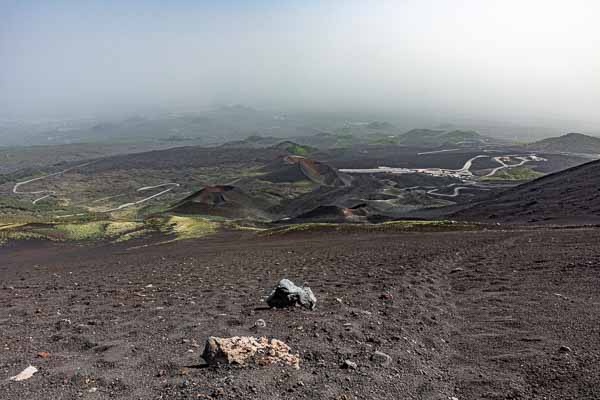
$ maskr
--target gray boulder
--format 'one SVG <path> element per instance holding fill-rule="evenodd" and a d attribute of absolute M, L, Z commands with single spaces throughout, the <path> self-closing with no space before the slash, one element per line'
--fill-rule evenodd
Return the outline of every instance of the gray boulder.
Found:
<path fill-rule="evenodd" d="M 312 291 L 309 287 L 300 287 L 295 285 L 294 283 L 287 279 L 282 279 L 274 289 L 267 299 L 267 304 L 273 308 L 285 308 L 299 305 L 308 309 L 314 309 L 317 301 Z"/>
<path fill-rule="evenodd" d="M 356 363 L 349 360 L 346 360 L 342 363 L 341 368 L 344 369 L 350 369 L 354 370 L 358 368 L 358 366 Z"/>
<path fill-rule="evenodd" d="M 392 358 L 388 355 L 382 352 L 378 351 L 376 351 L 371 357 L 371 361 L 382 366 L 388 366 L 392 363 Z"/>

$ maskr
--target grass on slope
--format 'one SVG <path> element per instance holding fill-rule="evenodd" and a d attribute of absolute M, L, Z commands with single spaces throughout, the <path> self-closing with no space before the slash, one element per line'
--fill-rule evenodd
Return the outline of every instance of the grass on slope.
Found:
<path fill-rule="evenodd" d="M 183 240 L 203 237 L 215 233 L 220 224 L 205 218 L 177 216 L 169 216 L 165 222 L 163 222 L 160 231 L 167 233 L 172 233 L 177 237 L 173 240 Z"/>
<path fill-rule="evenodd" d="M 143 222 L 115 221 L 94 221 L 90 222 L 64 223 L 55 224 L 51 223 L 17 224 L 3 226 L 0 230 L 0 242 L 5 242 L 9 240 L 16 240 L 39 239 L 58 241 L 81 241 L 104 240 L 123 241 L 136 237 L 148 232 Z"/>
<path fill-rule="evenodd" d="M 3 223 L 10 222 L 14 223 L 47 222 L 51 222 L 54 215 L 67 214 L 75 214 L 85 212 L 85 209 L 68 205 L 54 200 L 47 202 L 42 202 L 34 204 L 29 200 L 24 200 L 18 199 L 12 196 L 6 196 L 0 195 L 0 218 Z"/>
<path fill-rule="evenodd" d="M 38 239 L 56 241 L 72 241 L 79 242 L 105 240 L 116 242 L 125 241 L 151 233 L 158 232 L 169 235 L 174 235 L 174 240 L 183 240 L 203 237 L 214 233 L 222 223 L 204 218 L 176 216 L 167 216 L 148 219 L 142 222 L 132 221 L 103 221 L 56 223 L 12 224 L 0 224 L 0 243 L 4 243 L 10 240 L 19 240 Z"/>
<path fill-rule="evenodd" d="M 466 141 L 481 141 L 481 136 L 477 132 L 473 131 L 463 131 L 457 130 L 445 134 L 441 136 L 442 139 L 445 143 L 442 144 L 459 144 Z"/>
<path fill-rule="evenodd" d="M 498 171 L 492 176 L 487 176 L 482 178 L 482 180 L 532 180 L 544 176 L 544 174 L 540 172 L 534 170 L 528 167 L 520 166 L 521 167 L 506 168 Z"/>
<path fill-rule="evenodd" d="M 405 221 L 391 221 L 378 224 L 347 224 L 325 223 L 314 223 L 294 224 L 265 230 L 260 234 L 269 236 L 276 235 L 282 235 L 301 232 L 312 232 L 331 231 L 347 233 L 366 233 L 379 232 L 388 233 L 421 230 L 433 231 L 440 230 L 466 230 L 479 228 L 474 224 L 458 223 L 453 221 L 441 220 L 434 221 L 418 220 L 407 220 Z"/>
<path fill-rule="evenodd" d="M 383 144 L 396 145 L 399 143 L 399 138 L 396 136 L 377 133 L 367 136 L 367 142 L 370 144 L 375 144 L 379 145 Z"/>
<path fill-rule="evenodd" d="M 309 146 L 300 145 L 295 143 L 291 143 L 290 145 L 286 147 L 286 151 L 290 153 L 291 154 L 299 156 L 306 156 L 310 153 L 314 151 L 315 149 Z"/>
<path fill-rule="evenodd" d="M 56 231 L 63 233 L 64 239 L 76 241 L 101 239 L 105 238 L 112 239 L 121 237 L 143 228 L 144 224 L 140 222 L 118 221 L 93 221 L 95 222 L 60 224 L 55 226 Z"/>

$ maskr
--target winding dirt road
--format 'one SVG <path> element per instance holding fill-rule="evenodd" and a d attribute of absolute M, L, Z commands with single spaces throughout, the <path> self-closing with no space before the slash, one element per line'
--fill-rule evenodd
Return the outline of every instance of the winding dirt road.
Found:
<path fill-rule="evenodd" d="M 473 187 L 460 186 L 453 188 L 453 193 L 451 194 L 437 193 L 440 189 L 438 188 L 427 191 L 426 193 L 430 195 L 440 196 L 447 197 L 457 197 L 460 193 L 461 190 L 470 189 Z"/>
<path fill-rule="evenodd" d="M 57 194 L 55 190 L 20 191 L 19 188 L 26 184 L 56 176 L 62 175 L 75 169 L 83 167 L 92 164 L 92 162 L 88 162 L 57 172 L 30 179 L 15 183 L 12 190 L 13 194 L 21 194 L 42 195 L 41 197 L 37 198 L 32 201 L 34 205 L 43 200 Z M 169 192 L 175 188 L 180 186 L 180 184 L 172 182 L 149 186 L 145 186 L 137 189 L 136 192 L 143 192 L 154 189 L 168 186 L 168 188 L 159 192 L 134 202 L 130 202 L 122 204 L 116 207 L 101 211 L 102 212 L 111 212 L 121 210 L 125 208 L 141 204 Z M 95 202 L 121 196 L 123 195 L 117 195 L 115 196 L 110 196 L 92 201 Z M 70 216 L 83 215 L 85 214 L 69 214 L 71 215 L 56 216 L 60 218 L 64 218 Z"/>
<path fill-rule="evenodd" d="M 29 183 L 49 178 L 50 177 L 61 175 L 72 170 L 92 164 L 92 162 L 86 163 L 71 167 L 61 171 L 34 178 L 27 180 L 15 183 L 12 190 L 13 194 L 44 194 L 43 196 L 32 201 L 33 205 L 40 201 L 56 194 L 56 192 L 52 190 L 42 190 L 26 192 L 17 190 L 22 186 Z"/>
<path fill-rule="evenodd" d="M 151 186 L 147 186 L 137 189 L 137 192 L 141 192 L 157 188 L 159 187 L 170 186 L 169 188 L 162 191 L 154 194 L 138 201 L 127 203 L 122 204 L 114 208 L 112 208 L 101 212 L 111 212 L 120 210 L 131 206 L 138 205 L 157 197 L 162 195 L 174 189 L 175 188 L 181 185 L 177 183 L 164 183 L 159 185 Z"/>
<path fill-rule="evenodd" d="M 534 154 L 527 156 L 519 156 L 511 155 L 507 156 L 493 157 L 493 160 L 502 165 L 496 168 L 495 168 L 489 173 L 484 176 L 490 177 L 496 174 L 498 171 L 509 168 L 519 167 L 529 162 L 538 161 L 547 161 L 543 158 L 539 157 Z M 521 162 L 517 164 L 505 164 L 504 159 L 512 157 L 521 160 Z"/>

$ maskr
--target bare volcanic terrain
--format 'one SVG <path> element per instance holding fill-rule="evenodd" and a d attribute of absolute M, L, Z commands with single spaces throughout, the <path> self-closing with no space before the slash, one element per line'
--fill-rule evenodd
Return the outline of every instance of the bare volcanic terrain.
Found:
<path fill-rule="evenodd" d="M 346 181 L 351 179 L 348 177 L 343 177 L 337 170 L 326 164 L 300 156 L 288 155 L 281 157 L 265 166 L 264 170 L 266 174 L 262 179 L 273 182 L 289 182 L 308 181 L 327 186 L 344 186 Z"/>
<path fill-rule="evenodd" d="M 131 243 L 86 245 L 15 240 L 0 249 L 0 345 L 0 399 L 444 399 L 600 399 L 600 254 L 598 229 L 514 229 L 509 231 L 479 230 L 470 232 L 344 233 L 333 231 L 266 236 L 248 232 L 224 233 L 203 239 L 148 246 L 150 238 Z M 264 366 L 205 368 L 200 356 L 208 336 L 230 337 L 240 335 L 282 339 L 300 359 L 299 369 L 278 365 Z M 312 288 L 318 301 L 316 309 L 269 310 L 263 300 L 282 277 Z M 31 365 L 40 370 L 29 379 L 18 382 L 7 379 Z"/>
<path fill-rule="evenodd" d="M 268 206 L 260 201 L 249 196 L 240 189 L 230 185 L 217 185 L 215 186 L 207 186 L 180 201 L 171 208 L 171 211 L 183 214 L 199 214 L 210 215 L 233 218 L 243 218 L 252 217 L 256 218 L 265 215 L 264 209 Z"/>
<path fill-rule="evenodd" d="M 511 222 L 537 222 L 544 221 L 549 222 L 594 223 L 600 222 L 600 161 L 594 161 L 567 170 L 552 174 L 507 190 L 491 199 L 485 200 L 470 207 L 455 213 L 453 217 L 470 220 L 489 220 Z"/>
<path fill-rule="evenodd" d="M 314 222 L 333 223 L 356 222 L 362 222 L 366 221 L 375 222 L 379 222 L 386 219 L 384 216 L 376 214 L 366 204 L 362 203 L 351 207 L 325 206 L 320 206 L 299 215 L 287 221 L 289 223 L 301 223 Z"/>

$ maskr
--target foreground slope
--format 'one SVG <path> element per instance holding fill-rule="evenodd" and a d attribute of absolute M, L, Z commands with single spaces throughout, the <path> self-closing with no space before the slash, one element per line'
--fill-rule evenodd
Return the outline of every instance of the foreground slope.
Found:
<path fill-rule="evenodd" d="M 264 237 L 246 232 L 160 245 L 129 248 L 130 244 L 84 246 L 70 243 L 19 242 L 1 249 L 0 315 L 2 336 L 0 399 L 378 399 L 600 399 L 600 320 L 599 229 L 530 230 L 383 234 L 316 232 Z M 202 368 L 201 349 L 209 335 L 229 337 L 236 335 L 268 336 L 284 340 L 301 358 L 299 370 L 275 366 L 259 368 Z M 316 310 L 266 310 L 263 300 L 281 277 L 310 285 L 318 299 Z M 40 371 L 22 383 L 7 380 L 31 364 Z M 371 358 L 377 350 L 390 355 L 392 361 L 385 366 Z M 357 363 L 357 370 L 339 368 L 345 359 Z M 255 326 L 258 319 L 265 321 L 265 327 Z M 49 352 L 46 358 L 35 356 L 39 352 Z"/>
<path fill-rule="evenodd" d="M 511 222 L 531 222 L 544 221 L 567 222 L 600 222 L 600 161 L 594 161 L 567 170 L 552 174 L 508 190 L 493 198 L 478 203 L 453 215 L 457 218 L 479 220 L 493 220 Z"/>

